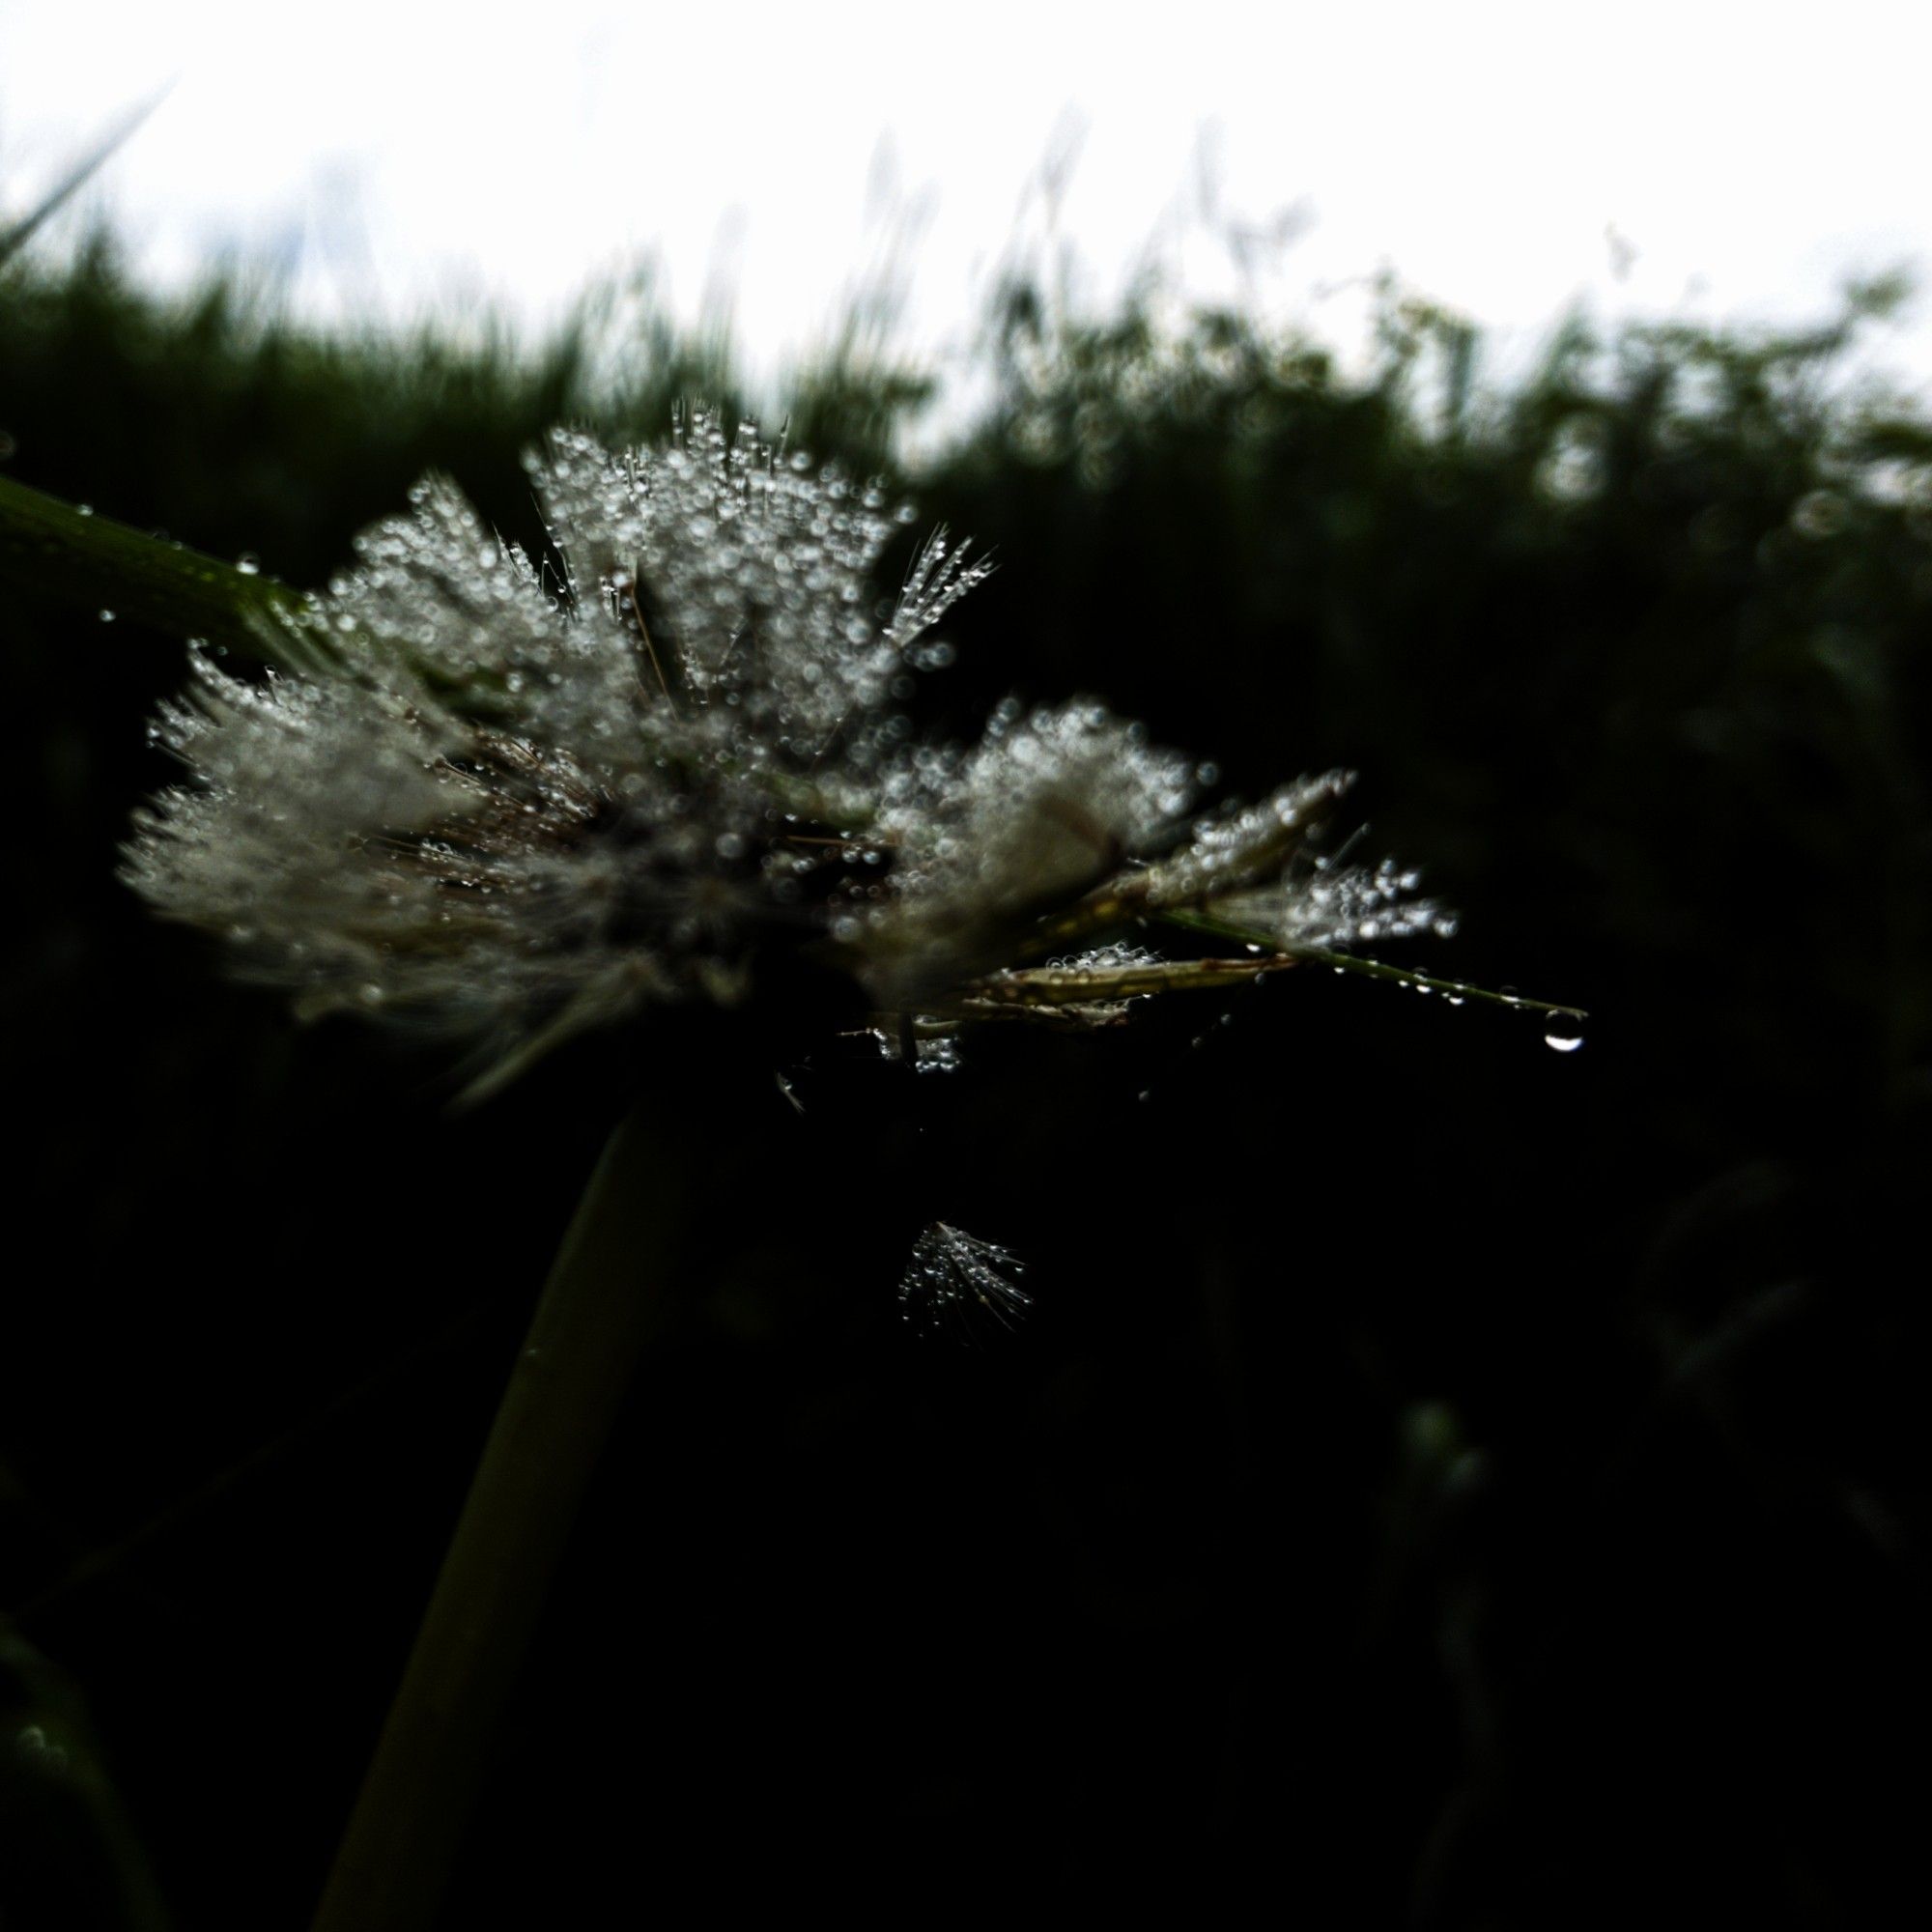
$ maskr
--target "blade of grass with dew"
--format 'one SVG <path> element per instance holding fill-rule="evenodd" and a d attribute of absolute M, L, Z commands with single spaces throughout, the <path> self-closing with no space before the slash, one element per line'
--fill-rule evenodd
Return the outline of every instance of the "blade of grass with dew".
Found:
<path fill-rule="evenodd" d="M 272 580 L 67 503 L 11 478 L 0 477 L 0 579 L 86 610 L 108 610 L 157 629 L 226 647 L 254 660 L 281 661 L 270 639 L 287 634 L 292 647 L 300 632 L 295 621 L 304 605 L 299 593 Z"/>
<path fill-rule="evenodd" d="M 1163 922 L 1178 928 L 1259 947 L 1277 956 L 1329 966 L 1335 970 L 1424 989 L 1457 999 L 1580 1021 L 1589 1017 L 1586 1009 L 1502 992 L 1329 949 L 1305 946 L 1284 946 L 1264 929 L 1250 927 L 1204 913 L 1175 910 L 1157 915 Z"/>

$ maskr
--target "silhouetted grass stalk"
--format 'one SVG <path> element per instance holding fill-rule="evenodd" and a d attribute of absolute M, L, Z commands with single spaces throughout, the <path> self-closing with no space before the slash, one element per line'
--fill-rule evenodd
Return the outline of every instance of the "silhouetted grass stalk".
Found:
<path fill-rule="evenodd" d="M 486 1763 L 487 1749 L 535 1629 L 579 1506 L 648 1342 L 667 1324 L 674 1299 L 663 1268 L 688 1178 L 672 1131 L 640 1110 L 614 1131 L 587 1186 L 545 1287 L 512 1374 L 318 1911 L 313 1932 L 418 1932 L 434 1923 Z"/>

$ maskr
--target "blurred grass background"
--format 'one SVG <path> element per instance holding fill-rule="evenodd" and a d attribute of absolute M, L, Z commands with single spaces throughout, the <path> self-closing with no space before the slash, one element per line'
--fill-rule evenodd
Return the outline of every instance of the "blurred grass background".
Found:
<path fill-rule="evenodd" d="M 802 1120 L 721 1047 L 710 1079 L 745 1096 L 709 1163 L 705 1312 L 651 1370 L 587 1519 L 508 1736 L 449 1925 L 639 1921 L 697 1887 L 718 1916 L 828 1900 L 918 1922 L 963 1899 L 1088 1911 L 1168 1892 L 1215 1922 L 1251 1898 L 1320 1923 L 1527 1927 L 1684 1915 L 1762 1925 L 1865 1925 L 1900 1886 L 1921 1894 L 1928 1508 L 1922 1439 L 1932 417 L 1855 370 L 1859 333 L 1904 296 L 1876 281 L 1808 334 L 1566 323 L 1529 373 L 1492 380 L 1479 330 L 1389 286 L 1374 367 L 1344 371 L 1316 338 L 1144 295 L 1084 317 L 1015 269 L 984 322 L 984 407 L 946 438 L 915 438 L 934 384 L 859 314 L 762 413 L 816 454 L 899 472 L 926 512 L 994 548 L 1000 571 L 952 620 L 957 665 L 922 682 L 923 720 L 963 734 L 1001 694 L 1096 693 L 1252 792 L 1304 768 L 1359 766 L 1373 846 L 1418 862 L 1465 924 L 1434 967 L 1593 1009 L 1585 1049 L 1556 1056 L 1528 1021 L 1311 973 L 1095 1040 L 994 1037 L 921 1092 L 916 1135 L 883 1068 L 820 1057 L 799 1075 Z M 183 664 L 177 641 L 89 618 L 58 584 L 6 602 L 13 753 L 3 767 L 15 1256 L 0 1366 L 0 1919 L 9 1929 L 152 1924 L 151 1890 L 185 1927 L 299 1925 L 320 1882 L 534 1290 L 613 1107 L 601 1049 L 566 1058 L 479 1115 L 448 1119 L 437 1066 L 371 1031 L 299 1028 L 114 883 L 129 808 L 167 777 L 142 728 Z M 175 301 L 134 286 L 105 237 L 0 270 L 0 447 L 9 475 L 308 585 L 429 467 L 450 470 L 508 535 L 537 533 L 517 454 L 559 419 L 651 440 L 681 397 L 746 404 L 726 335 L 632 312 L 616 356 L 596 307 L 547 342 L 488 326 L 324 336 L 234 278 Z M 1027 1255 L 1037 1318 L 1009 1345 L 949 1350 L 899 1326 L 892 1291 L 911 1233 L 943 1216 Z M 636 1044 L 640 1061 L 710 1065 L 698 1023 L 673 1014 Z"/>

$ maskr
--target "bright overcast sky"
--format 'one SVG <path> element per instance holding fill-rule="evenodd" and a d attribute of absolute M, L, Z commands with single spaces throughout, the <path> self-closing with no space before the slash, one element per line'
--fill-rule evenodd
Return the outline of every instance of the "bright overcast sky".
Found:
<path fill-rule="evenodd" d="M 762 367 L 811 340 L 880 242 L 882 206 L 925 208 L 914 251 L 913 327 L 929 341 L 956 334 L 1019 222 L 1038 233 L 1041 160 L 1079 135 L 1059 218 L 1103 295 L 1214 179 L 1220 216 L 1257 227 L 1294 208 L 1305 225 L 1257 297 L 1346 338 L 1361 279 L 1386 264 L 1420 290 L 1508 331 L 1537 331 L 1580 295 L 1601 308 L 1762 318 L 1817 315 L 1848 272 L 1932 260 L 1924 106 L 1932 11 L 1907 0 L 1817 7 L 1714 0 L 1580 8 L 1552 4 L 1075 4 L 692 6 L 343 0 L 307 8 L 205 0 L 0 0 L 0 213 L 20 212 L 114 119 L 171 80 L 171 92 L 88 191 L 111 210 L 152 274 L 176 281 L 218 256 L 282 265 L 299 300 L 321 311 L 406 315 L 484 297 L 541 321 L 590 282 L 654 256 L 685 314 L 728 286 L 739 334 Z M 1895 336 L 1889 359 L 1932 378 L 1932 298 Z M 1196 230 L 1183 269 L 1201 287 L 1227 290 L 1231 270 Z"/>

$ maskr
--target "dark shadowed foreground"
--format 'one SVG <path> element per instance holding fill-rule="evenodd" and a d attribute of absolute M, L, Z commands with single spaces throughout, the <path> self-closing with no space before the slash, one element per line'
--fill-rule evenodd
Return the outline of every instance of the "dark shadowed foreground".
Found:
<path fill-rule="evenodd" d="M 646 1921 L 694 1889 L 727 1914 L 820 1902 L 922 1920 L 959 1897 L 1073 1911 L 1169 1891 L 1203 1908 L 1255 1890 L 1321 1922 L 1542 1927 L 1660 1912 L 1775 1926 L 1860 1924 L 1919 1871 L 1929 1522 L 1918 1408 L 1929 1330 L 1917 1264 L 1927 1141 L 1927 647 L 1932 610 L 1932 426 L 1840 379 L 1846 339 L 1562 334 L 1532 380 L 1492 390 L 1465 330 L 1392 301 L 1383 368 L 1363 384 L 1234 317 L 1055 325 L 1018 289 L 991 336 L 998 398 L 982 427 L 911 481 L 923 508 L 993 545 L 1001 569 L 947 622 L 957 663 L 922 683 L 922 724 L 962 731 L 1001 694 L 1101 696 L 1255 794 L 1288 770 L 1359 766 L 1376 846 L 1420 862 L 1463 931 L 1405 957 L 1592 1009 L 1584 1048 L 1552 1052 L 1527 1020 L 1305 968 L 1089 1039 L 1005 1033 L 916 1083 L 860 1043 L 741 1036 L 683 1014 L 568 1051 L 482 1110 L 452 1119 L 440 1062 L 348 1021 L 302 1030 L 113 882 L 130 808 L 166 776 L 142 726 L 183 671 L 176 642 L 9 592 L 7 1077 L 20 1137 L 0 1410 L 0 1904 L 9 1930 L 152 1924 L 147 1879 L 182 1927 L 299 1925 L 319 1888 L 534 1292 L 604 1133 L 640 1088 L 691 1121 L 690 1313 L 648 1364 L 570 1552 L 486 1787 L 450 1926 Z M 97 254 L 63 275 L 14 267 L 0 282 L 0 443 L 10 474 L 308 585 L 428 467 L 447 468 L 509 534 L 534 536 L 517 453 L 555 418 L 655 437 L 679 394 L 732 398 L 720 351 L 660 332 L 624 393 L 590 392 L 579 350 L 312 341 L 220 290 L 186 311 L 146 303 Z M 1024 1257 L 1037 1306 L 1016 1332 L 917 1333 L 893 1293 L 914 1236 L 954 1221 Z M 920 385 L 854 357 L 799 377 L 794 440 L 871 468 Z"/>

